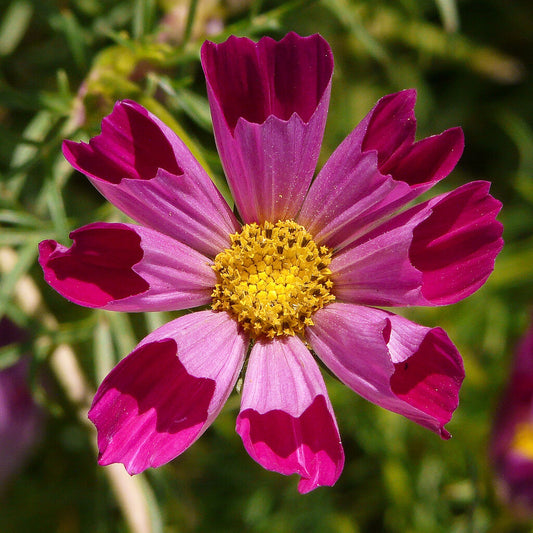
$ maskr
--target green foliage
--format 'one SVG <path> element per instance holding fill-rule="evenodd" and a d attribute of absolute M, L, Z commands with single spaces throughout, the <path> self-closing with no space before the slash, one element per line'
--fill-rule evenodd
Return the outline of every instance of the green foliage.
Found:
<path fill-rule="evenodd" d="M 0 251 L 12 259 L 0 262 L 0 312 L 31 333 L 28 342 L 0 349 L 0 367 L 28 353 L 34 354 L 33 386 L 48 415 L 45 435 L 29 464 L 0 497 L 0 531 L 120 532 L 133 530 L 104 469 L 96 465 L 93 434 L 78 415 L 83 403 L 66 390 L 52 361 L 58 346 L 70 348 L 92 387 L 147 333 L 170 318 L 170 314 L 125 315 L 84 309 L 68 303 L 46 285 L 36 261 L 38 241 L 53 238 L 67 245 L 69 230 L 96 220 L 120 220 L 122 216 L 109 206 L 82 176 L 73 172 L 60 153 L 63 138 L 87 139 L 98 131 L 101 119 L 118 99 L 134 98 L 158 115 L 184 139 L 228 200 L 229 195 L 214 145 L 198 51 L 210 27 L 218 30 L 208 38 L 219 41 L 234 33 L 256 38 L 267 33 L 278 38 L 288 31 L 323 34 L 333 48 L 336 63 L 329 117 L 322 155 L 323 162 L 380 96 L 408 87 L 418 88 L 418 134 L 421 138 L 461 124 L 468 140 L 464 157 L 440 191 L 474 179 L 492 180 L 492 193 L 504 203 L 505 248 L 487 285 L 476 294 L 453 307 L 409 310 L 406 315 L 424 324 L 443 326 L 464 355 L 467 374 L 459 408 L 449 426 L 454 438 L 446 442 L 412 423 L 367 403 L 329 377 L 328 384 L 346 450 L 346 469 L 336 486 L 301 497 L 296 491 L 296 480 L 264 471 L 248 457 L 233 429 L 240 399 L 235 394 L 211 429 L 185 454 L 168 465 L 138 477 L 153 532 L 246 531 L 276 533 L 292 532 L 497 533 L 529 531 L 532 524 L 514 515 L 497 500 L 487 451 L 493 414 L 506 379 L 516 341 L 526 328 L 533 300 L 533 86 L 531 74 L 533 4 L 525 1 L 471 0 L 350 0 L 234 2 L 223 0 L 185 1 L 125 0 L 2 0 L 0 27 Z M 170 16 L 170 5 L 180 5 L 178 18 Z"/>

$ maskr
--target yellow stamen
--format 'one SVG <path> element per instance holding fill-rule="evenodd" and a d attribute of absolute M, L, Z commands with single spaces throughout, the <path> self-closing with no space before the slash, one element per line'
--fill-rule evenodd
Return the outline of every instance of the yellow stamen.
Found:
<path fill-rule="evenodd" d="M 213 266 L 219 280 L 212 294 L 214 310 L 224 310 L 232 314 L 253 337 L 266 336 L 271 338 L 275 336 L 292 335 L 302 332 L 305 327 L 313 324 L 312 314 L 335 299 L 331 291 L 333 284 L 330 279 L 331 273 L 328 267 L 331 261 L 331 252 L 326 246 L 318 247 L 304 227 L 293 221 L 288 220 L 275 223 L 266 222 L 261 225 L 255 223 L 244 226 L 241 232 L 231 235 L 232 246 L 217 255 Z"/>
<path fill-rule="evenodd" d="M 533 424 L 525 422 L 517 425 L 513 441 L 511 445 L 512 450 L 533 461 Z"/>

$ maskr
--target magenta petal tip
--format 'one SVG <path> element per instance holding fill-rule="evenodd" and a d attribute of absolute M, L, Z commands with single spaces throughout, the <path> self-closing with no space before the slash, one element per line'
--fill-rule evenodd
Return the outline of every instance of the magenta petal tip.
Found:
<path fill-rule="evenodd" d="M 133 352 L 112 371 L 99 388 L 89 412 L 89 418 L 95 425 L 98 431 L 99 464 L 104 465 L 118 462 L 123 463 L 130 474 L 137 474 L 149 467 L 157 467 L 173 459 L 183 451 L 198 437 L 208 417 L 208 408 L 215 389 L 215 382 L 210 379 L 196 378 L 187 373 L 177 356 L 177 346 L 173 340 L 168 339 L 159 342 L 146 344 Z"/>
<path fill-rule="evenodd" d="M 110 225 L 95 223 L 71 232 L 70 236 L 74 242 L 71 248 L 67 248 L 52 240 L 42 241 L 39 246 L 39 261 L 43 269 L 45 280 L 56 290 L 66 298 L 80 305 L 97 308 L 104 307 L 112 301 L 145 292 L 149 287 L 148 283 L 133 270 L 133 266 L 142 260 L 143 254 L 138 235 L 122 224 Z"/>

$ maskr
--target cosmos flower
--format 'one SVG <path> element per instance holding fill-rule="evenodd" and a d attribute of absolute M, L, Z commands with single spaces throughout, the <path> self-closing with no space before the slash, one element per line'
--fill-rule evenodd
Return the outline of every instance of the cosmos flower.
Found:
<path fill-rule="evenodd" d="M 40 243 L 40 260 L 47 282 L 62 295 L 80 305 L 119 311 L 166 311 L 199 307 L 152 332 L 109 373 L 97 392 L 89 416 L 98 429 L 99 464 L 122 463 L 131 474 L 169 462 L 197 440 L 220 412 L 247 361 L 236 429 L 251 457 L 270 471 L 300 475 L 299 491 L 305 493 L 321 485 L 333 485 L 342 471 L 344 458 L 338 427 L 316 358 L 320 359 L 343 383 L 368 400 L 408 418 L 448 439 L 445 427 L 456 407 L 464 372 L 460 355 L 443 330 L 421 326 L 375 306 L 443 305 L 460 301 L 483 285 L 502 246 L 500 223 L 495 220 L 501 204 L 489 195 L 488 182 L 473 182 L 409 208 L 405 206 L 451 172 L 463 151 L 463 133 L 458 127 L 415 143 L 415 90 L 384 96 L 338 148 L 313 180 L 327 116 L 333 68 L 332 52 L 322 36 L 300 37 L 292 32 L 278 42 L 266 37 L 257 43 L 235 36 L 220 44 L 204 43 L 201 54 L 218 151 L 235 201 L 237 217 L 182 141 L 163 122 L 133 101 L 120 101 L 102 124 L 102 133 L 86 144 L 64 141 L 65 158 L 84 174 L 109 201 L 140 224 L 94 223 L 73 231 L 70 249 L 51 240 Z"/>
<path fill-rule="evenodd" d="M 503 500 L 521 514 L 533 514 L 533 323 L 518 348 L 507 388 L 502 399 L 494 424 L 491 442 L 491 455 L 497 478 L 498 490 Z"/>
<path fill-rule="evenodd" d="M 29 458 L 40 438 L 42 429 L 43 413 L 34 400 L 29 385 L 29 359 L 21 358 L 14 363 L 0 370 L 0 493 L 4 490 L 9 480 L 17 474 Z M 19 342 L 24 339 L 25 333 L 6 317 L 0 319 L 0 347 Z"/>

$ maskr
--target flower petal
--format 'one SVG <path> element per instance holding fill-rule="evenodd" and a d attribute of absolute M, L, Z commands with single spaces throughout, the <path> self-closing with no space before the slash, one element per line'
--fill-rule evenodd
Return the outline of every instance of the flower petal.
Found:
<path fill-rule="evenodd" d="M 376 151 L 378 155 L 379 166 L 386 169 L 388 162 L 405 153 L 414 142 L 416 129 L 416 120 L 414 110 L 417 94 L 415 89 L 408 89 L 382 97 L 356 128 L 359 135 L 353 139 L 360 145 L 362 151 Z"/>
<path fill-rule="evenodd" d="M 338 299 L 356 304 L 395 306 L 423 305 L 430 306 L 454 303 L 472 294 L 484 283 L 494 268 L 494 261 L 502 246 L 502 226 L 495 218 L 502 204 L 488 194 L 489 186 L 488 182 L 472 182 L 453 191 L 436 197 L 396 216 L 341 250 L 333 259 L 330 266 L 333 274 L 334 292 Z"/>
<path fill-rule="evenodd" d="M 377 156 L 375 152 L 360 153 L 360 148 L 353 141 L 352 134 L 345 139 L 326 163 L 311 186 L 297 219 L 313 236 L 315 242 L 333 249 L 341 249 L 368 231 L 370 223 L 379 218 L 380 208 L 384 202 L 388 202 L 392 194 L 396 192 L 398 197 L 405 196 L 410 188 L 404 183 L 398 183 L 392 177 L 382 175 L 378 169 Z"/>
<path fill-rule="evenodd" d="M 450 434 L 442 427 L 449 421 L 459 402 L 458 393 L 464 378 L 464 370 L 461 356 L 444 331 L 440 328 L 430 328 L 418 325 L 400 316 L 390 314 L 389 320 L 390 330 L 387 344 L 395 369 L 390 381 L 392 392 L 400 399 L 427 415 L 434 417 L 438 421 L 440 434 L 444 438 L 448 438 Z M 420 424 L 425 425 L 425 417 L 407 416 Z"/>
<path fill-rule="evenodd" d="M 336 422 L 323 380 L 317 365 L 307 348 L 297 337 L 286 337 L 270 341 L 258 341 L 252 349 L 245 378 L 241 408 L 236 427 L 250 456 L 265 468 L 287 475 L 296 473 L 301 476 L 298 488 L 299 492 L 305 493 L 324 485 L 332 486 L 340 475 L 344 462 L 344 455 Z"/>
<path fill-rule="evenodd" d="M 64 297 L 80 305 L 119 311 L 159 311 L 185 309 L 207 304 L 217 277 L 211 268 L 209 259 L 191 248 L 153 230 L 129 224 L 94 223 L 73 231 L 70 235 L 74 242 L 71 248 L 67 248 L 52 240 L 43 241 L 40 245 L 40 261 L 46 281 Z"/>
<path fill-rule="evenodd" d="M 470 295 L 482 286 L 493 271 L 495 259 L 503 246 L 502 234 L 504 226 L 495 219 L 501 208 L 501 203 L 489 194 L 490 183 L 480 181 L 469 183 L 449 193 L 437 197 L 426 203 L 432 214 L 415 228 L 409 256 L 414 267 L 421 271 L 423 276 L 421 299 L 416 305 L 444 305 L 454 303 Z"/>
<path fill-rule="evenodd" d="M 450 419 L 458 404 L 458 394 L 464 375 L 461 357 L 443 330 L 439 328 L 428 328 L 412 323 L 406 319 L 381 310 L 349 304 L 334 303 L 314 313 L 314 325 L 306 329 L 307 337 L 317 355 L 342 382 L 369 401 L 406 417 L 446 438 L 450 436 L 444 426 Z"/>
<path fill-rule="evenodd" d="M 4 493 L 8 481 L 16 475 L 28 459 L 41 438 L 44 418 L 44 413 L 33 398 L 30 384 L 30 373 L 31 363 L 28 357 L 24 356 L 13 363 L 6 366 L 5 361 L 0 371 L 0 492 Z M 19 328 L 7 318 L 3 316 L 0 320 L 0 347 L 19 342 L 26 338 L 27 333 Z"/>
<path fill-rule="evenodd" d="M 442 133 L 414 143 L 416 124 L 414 109 L 417 91 L 410 89 L 386 96 L 381 99 L 357 128 L 359 135 L 364 134 L 361 143 L 361 151 L 377 151 L 379 169 L 384 174 L 390 174 L 395 180 L 407 183 L 412 189 L 409 201 L 423 192 L 445 177 L 452 171 L 462 154 L 464 146 L 464 137 L 461 128 L 452 128 Z"/>
<path fill-rule="evenodd" d="M 391 175 L 395 180 L 405 182 L 411 186 L 411 194 L 409 200 L 428 190 L 436 183 L 450 174 L 462 155 L 464 147 L 464 135 L 461 128 L 457 127 L 446 130 L 441 134 L 431 136 L 415 143 L 394 162 L 390 162 L 386 165 L 380 166 L 380 170 Z"/>
<path fill-rule="evenodd" d="M 360 237 L 383 219 L 428 189 L 451 172 L 461 155 L 464 143 L 463 134 L 459 127 L 413 144 L 416 125 L 414 110 L 416 95 L 415 90 L 407 90 L 381 98 L 374 108 L 340 145 L 330 157 L 311 186 L 298 217 L 300 223 L 306 227 L 318 242 L 332 248 L 341 248 Z"/>
<path fill-rule="evenodd" d="M 326 120 L 333 67 L 333 58 L 328 43 L 318 35 L 303 37 L 290 33 L 279 42 L 266 37 L 255 43 L 245 38 L 230 37 L 226 42 L 219 44 L 205 42 L 202 48 L 202 63 L 205 73 L 217 147 L 239 212 L 246 223 L 292 219 L 299 210 L 312 178 L 318 158 Z"/>
<path fill-rule="evenodd" d="M 233 130 L 241 118 L 251 123 L 263 123 L 271 114 L 282 120 L 287 120 L 296 112 L 304 122 L 309 122 L 317 107 L 330 86 L 333 68 L 332 52 L 327 42 L 318 34 L 303 38 L 292 31 L 278 42 L 266 36 L 256 43 L 246 38 L 231 37 L 225 42 L 218 44 L 207 41 L 202 48 L 202 63 L 208 85 L 228 127 Z"/>
<path fill-rule="evenodd" d="M 505 456 L 499 458 L 495 465 L 496 472 L 498 477 L 497 482 L 497 493 L 511 508 L 515 516 L 523 517 L 527 517 L 531 516 L 533 505 L 533 485 L 531 481 L 533 478 L 533 461 L 529 458 L 509 450 Z"/>
<path fill-rule="evenodd" d="M 111 202 L 129 216 L 139 222 L 173 237 L 203 253 L 213 256 L 229 245 L 228 235 L 238 230 L 239 225 L 230 209 L 208 176 L 184 144 L 171 129 L 137 103 L 125 100 L 116 104 L 112 113 L 103 120 L 101 134 L 90 140 L 89 144 L 67 141 L 63 142 L 63 153 L 73 167 L 86 175 L 97 189 Z"/>
<path fill-rule="evenodd" d="M 529 329 L 520 343 L 516 351 L 508 383 L 497 409 L 492 428 L 492 437 L 490 441 L 490 454 L 497 477 L 499 491 L 506 502 L 512 506 L 515 511 L 531 513 L 533 506 L 533 459 L 531 451 L 531 440 L 533 432 L 533 324 Z"/>
<path fill-rule="evenodd" d="M 402 306 L 418 304 L 421 300 L 422 272 L 415 268 L 410 261 L 409 254 L 414 229 L 431 214 L 431 210 L 418 206 L 395 217 L 343 249 L 334 257 L 330 265 L 332 273 L 333 291 L 337 299 L 347 302 L 369 305 Z"/>
<path fill-rule="evenodd" d="M 155 331 L 144 339 L 133 352 L 120 362 L 105 379 L 98 390 L 88 415 L 98 431 L 99 464 L 122 463 L 130 474 L 136 474 L 148 468 L 162 465 L 176 457 L 197 440 L 217 416 L 234 386 L 243 363 L 248 339 L 239 331 L 238 324 L 225 313 L 203 311 L 182 316 Z"/>

